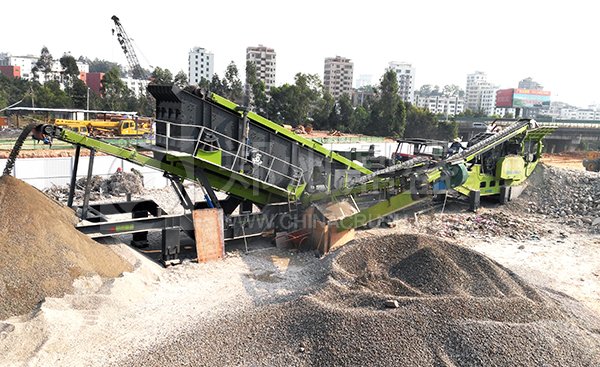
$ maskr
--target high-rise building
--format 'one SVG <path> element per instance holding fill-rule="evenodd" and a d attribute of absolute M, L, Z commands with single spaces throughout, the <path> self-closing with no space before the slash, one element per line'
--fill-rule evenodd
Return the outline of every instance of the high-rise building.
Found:
<path fill-rule="evenodd" d="M 276 53 L 274 49 L 261 45 L 254 47 L 247 47 L 246 52 L 246 60 L 255 63 L 257 79 L 261 81 L 265 84 L 266 91 L 268 91 L 275 86 L 276 78 Z"/>
<path fill-rule="evenodd" d="M 189 51 L 188 70 L 188 80 L 190 85 L 198 85 L 202 79 L 211 80 L 214 72 L 214 55 L 203 48 L 199 47 L 194 47 Z"/>
<path fill-rule="evenodd" d="M 488 82 L 486 73 L 479 71 L 467 75 L 467 81 L 465 93 L 465 108 L 474 111 L 478 112 L 480 111 L 490 115 L 494 114 L 495 106 L 496 91 L 497 91 L 499 87 Z"/>
<path fill-rule="evenodd" d="M 339 56 L 331 58 L 326 58 L 324 64 L 324 88 L 337 100 L 343 93 L 351 97 L 353 80 L 353 64 L 351 60 L 347 58 Z"/>
<path fill-rule="evenodd" d="M 535 81 L 530 77 L 529 77 L 522 80 L 518 82 L 518 88 L 522 89 L 539 90 L 543 90 L 543 86 L 539 83 Z"/>
<path fill-rule="evenodd" d="M 401 98 L 404 102 L 414 103 L 415 79 L 415 69 L 411 64 L 404 62 L 397 62 L 391 61 L 388 68 L 396 72 L 398 82 L 399 90 L 399 94 Z"/>

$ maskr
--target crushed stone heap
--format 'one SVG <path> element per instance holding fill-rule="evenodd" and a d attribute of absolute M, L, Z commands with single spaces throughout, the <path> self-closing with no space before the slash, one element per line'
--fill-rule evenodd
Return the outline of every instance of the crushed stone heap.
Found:
<path fill-rule="evenodd" d="M 71 290 L 73 280 L 79 276 L 97 274 L 103 277 L 116 277 L 126 271 L 132 270 L 130 264 L 108 248 L 93 241 L 75 229 L 77 219 L 73 211 L 58 204 L 33 187 L 11 176 L 1 176 L 0 181 L 0 265 L 0 320 L 13 316 L 30 312 L 46 297 L 59 297 Z"/>
<path fill-rule="evenodd" d="M 195 323 L 178 337 L 146 353 L 139 353 L 120 365 L 129 365 L 135 361 L 150 366 L 183 365 L 192 360 L 201 365 L 294 366 L 594 366 L 600 361 L 600 319 L 577 302 L 565 296 L 536 288 L 494 261 L 472 250 L 428 236 L 394 234 L 381 237 L 364 238 L 348 244 L 324 261 L 326 273 L 322 287 L 296 299 L 248 310 L 235 310 L 210 322 Z M 388 301 L 397 301 L 396 308 L 385 308 Z"/>

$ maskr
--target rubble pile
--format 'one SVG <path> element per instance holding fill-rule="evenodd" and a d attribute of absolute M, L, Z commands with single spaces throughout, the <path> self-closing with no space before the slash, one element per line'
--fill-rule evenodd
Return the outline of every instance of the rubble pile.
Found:
<path fill-rule="evenodd" d="M 140 194 L 144 190 L 142 177 L 139 173 L 121 172 L 113 174 L 107 178 L 99 176 L 92 176 L 90 183 L 90 200 L 99 200 L 103 198 L 109 198 L 115 196 L 122 196 L 128 194 Z M 66 201 L 69 193 L 69 186 L 58 186 L 54 185 L 43 192 L 55 200 L 62 201 Z M 87 178 L 83 177 L 76 181 L 76 187 L 74 195 L 75 200 L 81 200 L 84 194 Z"/>
<path fill-rule="evenodd" d="M 591 226 L 600 227 L 600 173 L 572 170 L 543 165 L 540 165 L 528 181 L 529 185 L 518 199 L 514 203 L 517 208 L 533 214 L 541 214 L 560 220 L 569 225 L 580 226 Z"/>
<path fill-rule="evenodd" d="M 457 239 L 466 236 L 474 238 L 509 237 L 518 240 L 524 240 L 539 239 L 540 234 L 536 229 L 536 227 L 531 225 L 526 218 L 520 218 L 512 214 L 493 210 L 488 212 L 481 208 L 478 213 L 467 212 L 424 215 L 417 218 L 415 222 L 415 228 L 418 232 L 433 234 L 443 237 Z"/>

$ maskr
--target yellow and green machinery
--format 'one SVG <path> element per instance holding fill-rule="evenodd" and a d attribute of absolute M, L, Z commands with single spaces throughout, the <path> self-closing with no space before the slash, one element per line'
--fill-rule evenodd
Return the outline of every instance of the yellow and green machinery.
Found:
<path fill-rule="evenodd" d="M 470 198 L 472 208 L 476 209 L 482 196 L 497 196 L 504 202 L 517 195 L 526 179 L 538 163 L 543 149 L 542 138 L 553 129 L 537 127 L 534 120 L 520 120 L 511 122 L 498 131 L 493 131 L 474 138 L 465 149 L 447 157 L 418 157 L 374 171 L 325 148 L 319 143 L 303 137 L 218 95 L 198 89 L 152 85 L 147 88 L 156 100 L 156 143 L 143 145 L 133 149 L 123 148 L 57 125 L 42 125 L 35 128 L 36 135 L 63 140 L 77 146 L 76 163 L 81 147 L 111 155 L 141 165 L 149 166 L 164 172 L 171 181 L 187 214 L 178 218 L 163 215 L 157 219 L 155 204 L 146 203 L 138 210 L 123 202 L 121 212 L 131 210 L 132 219 L 117 226 L 101 217 L 106 208 L 81 207 L 81 216 L 89 222 L 89 215 L 94 214 L 93 223 L 79 228 L 86 233 L 104 235 L 116 234 L 123 227 L 143 240 L 143 233 L 153 228 L 179 229 L 192 237 L 194 229 L 186 215 L 191 211 L 206 208 L 220 208 L 224 212 L 224 238 L 238 238 L 262 233 L 268 230 L 291 231 L 305 224 L 308 209 L 343 202 L 353 210 L 341 210 L 330 223 L 333 232 L 341 232 L 373 222 L 434 196 L 456 193 Z M 206 192 L 205 201 L 193 202 L 182 185 L 183 180 L 198 182 Z M 167 260 L 177 256 L 178 250 L 165 245 L 162 259 Z M 214 191 L 227 194 L 219 199 Z"/>

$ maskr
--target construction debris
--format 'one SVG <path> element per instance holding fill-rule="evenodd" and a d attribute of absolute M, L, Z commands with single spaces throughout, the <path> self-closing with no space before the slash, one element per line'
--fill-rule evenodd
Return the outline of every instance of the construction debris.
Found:
<path fill-rule="evenodd" d="M 98 244 L 78 231 L 74 226 L 77 221 L 73 211 L 56 203 L 31 186 L 11 176 L 1 176 L 0 184 L 0 264 L 0 321 L 10 316 L 28 313 L 47 297 L 60 297 L 72 289 L 73 280 L 80 276 L 97 274 L 103 277 L 115 277 L 126 271 L 131 271 L 131 266 L 107 247 Z"/>
<path fill-rule="evenodd" d="M 541 214 L 573 226 L 590 227 L 600 216 L 600 173 L 573 170 L 541 165 L 536 170 L 528 180 L 529 185 L 518 200 L 514 203 L 519 210 L 534 214 Z"/>
<path fill-rule="evenodd" d="M 143 183 L 143 176 L 137 171 L 127 172 L 120 171 L 113 174 L 109 178 L 104 178 L 100 176 L 92 176 L 90 183 L 90 200 L 96 200 L 118 196 L 122 196 L 128 194 L 141 194 L 144 188 Z M 43 192 L 55 200 L 62 201 L 66 201 L 69 193 L 69 186 L 58 186 L 54 185 Z M 74 195 L 75 200 L 81 200 L 84 195 L 87 180 L 86 176 L 77 180 Z"/>

